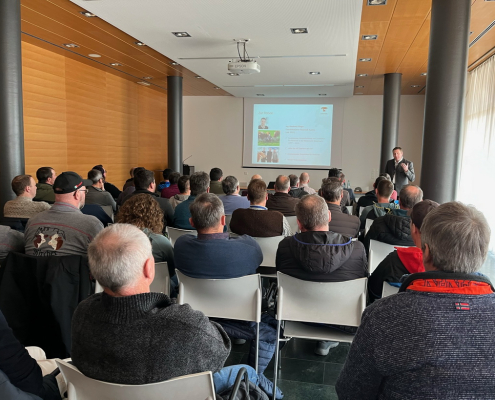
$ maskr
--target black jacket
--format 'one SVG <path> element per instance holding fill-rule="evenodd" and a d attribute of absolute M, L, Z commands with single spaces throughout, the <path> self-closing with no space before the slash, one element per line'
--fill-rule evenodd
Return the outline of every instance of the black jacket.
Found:
<path fill-rule="evenodd" d="M 276 257 L 276 270 L 299 279 L 320 282 L 338 282 L 366 277 L 368 273 L 367 260 L 363 246 L 360 242 L 352 241 L 350 237 L 332 232 L 303 232 L 282 240 L 279 245 Z"/>
<path fill-rule="evenodd" d="M 145 194 L 152 195 L 154 199 L 158 202 L 160 207 L 164 213 L 164 221 L 166 226 L 173 226 L 173 221 L 174 211 L 168 199 L 160 197 L 161 196 L 156 193 L 151 192 L 145 189 L 138 189 L 140 190 L 135 190 L 129 198 L 138 194 Z"/>
<path fill-rule="evenodd" d="M 365 195 L 360 197 L 357 203 L 356 215 L 360 216 L 359 215 L 359 212 L 360 208 L 364 208 L 368 206 L 372 205 L 378 201 L 378 200 L 376 196 L 375 190 L 374 190 L 367 192 Z"/>
<path fill-rule="evenodd" d="M 331 212 L 331 220 L 329 224 L 329 229 L 330 231 L 353 237 L 357 237 L 359 231 L 360 225 L 360 221 L 358 217 L 346 214 L 343 213 L 341 207 L 338 205 L 327 203 L 328 208 Z"/>
<path fill-rule="evenodd" d="M 117 199 L 121 192 L 116 186 L 108 182 L 105 182 L 104 185 L 105 191 L 109 192 L 115 200 Z"/>
<path fill-rule="evenodd" d="M 392 210 L 393 214 L 388 214 L 382 217 L 377 218 L 373 223 L 363 241 L 367 255 L 369 251 L 370 240 L 373 239 L 385 243 L 398 246 L 415 246 L 411 236 L 410 225 L 410 218 L 404 210 Z M 397 213 L 401 215 L 396 215 Z"/>
<path fill-rule="evenodd" d="M 301 198 L 306 195 L 309 194 L 302 188 L 291 188 L 289 191 L 289 195 L 296 198 Z"/>
<path fill-rule="evenodd" d="M 382 297 L 383 282 L 399 282 L 402 276 L 409 273 L 399 257 L 397 251 L 393 251 L 381 262 L 371 275 L 368 281 L 368 290 L 370 303 Z"/>

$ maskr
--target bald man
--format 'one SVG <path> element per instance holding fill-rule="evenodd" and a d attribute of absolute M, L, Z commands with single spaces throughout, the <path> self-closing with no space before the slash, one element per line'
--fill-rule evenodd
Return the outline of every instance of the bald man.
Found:
<path fill-rule="evenodd" d="M 308 173 L 304 172 L 302 173 L 301 174 L 299 180 L 299 187 L 303 189 L 306 193 L 311 194 L 315 194 L 316 192 L 315 190 L 310 187 L 309 186 L 310 178 Z"/>
<path fill-rule="evenodd" d="M 256 174 L 252 176 L 251 181 L 259 179 L 260 181 L 262 178 L 262 176 L 258 174 Z"/>

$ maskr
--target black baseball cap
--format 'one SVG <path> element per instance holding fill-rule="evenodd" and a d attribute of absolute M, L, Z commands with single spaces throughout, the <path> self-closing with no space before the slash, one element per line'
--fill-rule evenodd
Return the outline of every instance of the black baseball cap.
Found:
<path fill-rule="evenodd" d="M 83 179 L 80 175 L 72 171 L 68 171 L 64 172 L 57 176 L 53 186 L 54 192 L 60 194 L 71 193 L 77 190 L 83 186 L 90 186 L 94 183 L 92 181 L 87 179 Z"/>

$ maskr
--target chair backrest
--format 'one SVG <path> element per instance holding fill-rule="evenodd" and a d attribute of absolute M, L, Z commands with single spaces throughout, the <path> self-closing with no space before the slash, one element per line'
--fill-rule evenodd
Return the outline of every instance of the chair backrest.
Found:
<path fill-rule="evenodd" d="M 196 236 L 197 236 L 197 231 L 195 230 L 186 230 L 167 226 L 166 229 L 167 232 L 172 246 L 174 246 L 175 242 L 179 237 L 183 235 L 190 234 Z"/>
<path fill-rule="evenodd" d="M 382 298 L 398 293 L 399 289 L 399 287 L 393 286 L 388 283 L 389 282 L 383 282 L 382 297 Z"/>
<path fill-rule="evenodd" d="M 392 245 L 381 242 L 371 239 L 370 242 L 368 262 L 369 266 L 369 273 L 371 274 L 376 268 L 389 254 L 395 250 L 395 247 L 409 247 L 407 246 L 400 246 Z"/>
<path fill-rule="evenodd" d="M 374 221 L 375 220 L 367 219 L 366 219 L 365 228 L 365 236 L 373 223 Z"/>
<path fill-rule="evenodd" d="M 321 323 L 350 326 L 360 326 L 361 315 L 366 306 L 366 296 L 367 278 L 363 278 L 340 282 L 314 282 L 301 280 L 277 271 L 278 287 L 277 320 Z"/>
<path fill-rule="evenodd" d="M 68 400 L 133 400 L 137 399 L 158 400 L 168 399 L 181 400 L 211 400 L 215 399 L 215 392 L 211 371 L 188 375 L 161 382 L 141 385 L 131 385 L 115 384 L 96 380 L 85 376 L 74 366 L 64 361 L 56 360 L 57 364 L 60 369 L 67 384 Z"/>
<path fill-rule="evenodd" d="M 114 215 L 112 206 L 108 205 L 104 206 L 101 206 L 102 208 L 109 217 L 114 221 Z"/>
<path fill-rule="evenodd" d="M 299 229 L 297 222 L 297 217 L 295 216 L 287 216 L 286 218 L 289 224 L 293 235 L 297 233 L 298 233 Z"/>
<path fill-rule="evenodd" d="M 362 213 L 365 208 L 366 207 L 360 207 L 359 212 L 359 217 L 360 217 Z"/>
<path fill-rule="evenodd" d="M 346 206 L 349 215 L 353 215 L 353 206 Z"/>
<path fill-rule="evenodd" d="M 277 236 L 273 237 L 253 237 L 258 243 L 262 251 L 263 255 L 263 260 L 260 266 L 271 267 L 275 267 L 276 254 L 278 247 L 279 243 L 284 239 L 284 236 Z"/>
<path fill-rule="evenodd" d="M 261 279 L 259 274 L 250 275 L 238 278 L 226 279 L 198 279 L 189 277 L 176 270 L 179 282 L 179 289 L 178 304 L 189 304 L 193 309 L 201 311 L 206 315 L 210 317 L 225 318 L 239 320 L 261 322 Z"/>
<path fill-rule="evenodd" d="M 227 227 L 227 231 L 230 232 L 231 232 L 230 225 L 231 220 L 232 216 L 232 214 L 225 215 L 226 219 L 225 217 L 225 222 Z"/>

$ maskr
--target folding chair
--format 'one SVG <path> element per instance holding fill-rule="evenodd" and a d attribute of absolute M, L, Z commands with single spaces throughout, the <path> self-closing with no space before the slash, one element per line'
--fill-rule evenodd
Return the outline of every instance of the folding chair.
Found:
<path fill-rule="evenodd" d="M 353 206 L 346 206 L 349 215 L 353 215 Z"/>
<path fill-rule="evenodd" d="M 370 228 L 374 221 L 375 220 L 367 219 L 366 218 L 365 229 L 365 235 L 367 234 Z"/>
<path fill-rule="evenodd" d="M 381 242 L 371 239 L 370 242 L 368 262 L 369 266 L 369 273 L 371 274 L 376 268 L 390 253 L 394 251 L 396 247 L 409 247 L 407 246 L 400 246 L 392 245 Z"/>
<path fill-rule="evenodd" d="M 193 399 L 204 400 L 215 400 L 215 392 L 212 375 L 210 371 L 178 377 L 167 381 L 141 385 L 131 385 L 115 384 L 96 380 L 85 376 L 74 366 L 64 361 L 56 360 L 57 364 L 60 369 L 67 384 L 68 400 L 133 400 L 137 399 L 158 400 L 189 400 Z"/>
<path fill-rule="evenodd" d="M 277 338 L 280 337 L 281 324 L 284 320 L 284 336 L 317 340 L 328 340 L 342 342 L 352 342 L 354 334 L 342 332 L 336 329 L 325 326 L 316 326 L 304 324 L 303 322 L 359 327 L 361 320 L 361 315 L 366 306 L 367 287 L 367 278 L 363 278 L 340 282 L 313 282 L 301 280 L 282 273 L 278 271 L 277 276 L 278 281 L 277 320 Z M 277 339 L 274 368 L 274 394 L 275 396 L 279 359 L 279 341 Z"/>
<path fill-rule="evenodd" d="M 382 297 L 382 298 L 387 297 L 394 294 L 398 293 L 399 289 L 399 287 L 393 286 L 389 283 L 387 282 L 383 282 Z"/>
<path fill-rule="evenodd" d="M 179 289 L 178 304 L 189 304 L 193 309 L 201 311 L 208 317 L 222 318 L 236 320 L 251 321 L 256 322 L 257 327 L 256 338 L 256 355 L 255 368 L 258 372 L 259 334 L 259 325 L 261 321 L 261 308 L 262 304 L 261 289 L 261 279 L 259 274 L 250 275 L 238 278 L 228 279 L 199 279 L 189 277 L 176 270 L 179 282 Z"/>
<path fill-rule="evenodd" d="M 195 230 L 186 230 L 167 226 L 166 229 L 167 232 L 172 246 L 174 246 L 175 242 L 179 237 L 183 235 L 190 234 L 196 236 L 197 236 L 197 231 Z"/>
<path fill-rule="evenodd" d="M 295 216 L 288 216 L 286 218 L 289 224 L 293 235 L 299 232 L 299 228 L 297 222 L 297 217 Z"/>
<path fill-rule="evenodd" d="M 102 208 L 109 217 L 114 221 L 114 214 L 112 206 L 106 205 L 108 206 L 101 206 Z"/>

